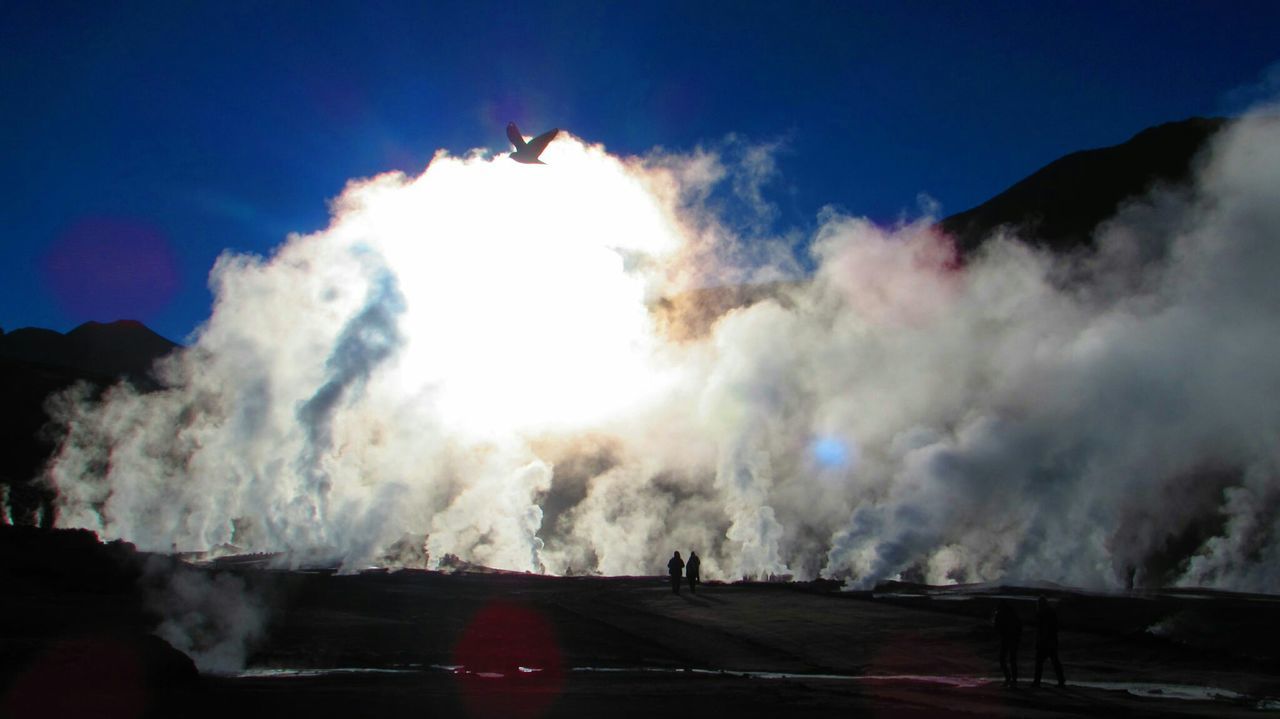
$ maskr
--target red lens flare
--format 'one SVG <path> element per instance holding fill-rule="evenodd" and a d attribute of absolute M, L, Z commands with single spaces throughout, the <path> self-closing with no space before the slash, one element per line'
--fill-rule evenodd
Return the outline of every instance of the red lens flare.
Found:
<path fill-rule="evenodd" d="M 77 322 L 92 320 L 109 322 L 122 319 L 148 320 L 168 306 L 178 288 L 179 278 L 176 259 L 167 237 L 156 227 L 135 219 L 107 217 L 81 219 L 55 240 L 44 259 L 44 273 L 47 286 L 63 309 Z"/>
<path fill-rule="evenodd" d="M 562 657 L 552 626 L 540 612 L 520 604 L 497 599 L 478 611 L 463 632 L 453 651 L 453 663 L 459 667 L 455 672 L 460 695 L 471 716 L 481 719 L 533 719 L 544 715 L 561 693 L 564 679 Z"/>
<path fill-rule="evenodd" d="M 48 717 L 101 717 L 113 719 L 137 719 L 148 709 L 148 696 L 143 669 L 136 651 L 125 643 L 102 637 L 93 637 L 62 641 L 40 656 L 16 679 L 0 703 L 0 715 L 17 719 Z"/>

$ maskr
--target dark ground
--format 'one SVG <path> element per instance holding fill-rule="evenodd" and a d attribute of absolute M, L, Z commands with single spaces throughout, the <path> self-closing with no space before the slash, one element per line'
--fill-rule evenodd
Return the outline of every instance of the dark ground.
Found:
<path fill-rule="evenodd" d="M 839 592 L 833 583 L 704 585 L 697 595 L 673 595 L 663 578 L 557 578 L 505 573 L 368 572 L 353 576 L 267 569 L 264 561 L 225 562 L 198 572 L 237 576 L 266 611 L 265 631 L 249 651 L 247 676 L 188 675 L 182 659 L 141 639 L 162 617 L 147 608 L 160 574 L 185 570 L 173 559 L 140 555 L 124 544 L 98 545 L 90 534 L 0 527 L 3 590 L 0 594 L 0 688 L 5 716 L 376 716 L 613 717 L 836 712 L 858 716 L 1258 716 L 1280 692 L 1276 645 L 1280 607 L 1277 598 L 1208 593 L 1108 596 L 1046 590 L 1058 603 L 1068 687 L 1029 688 L 1034 638 L 1031 590 L 974 587 L 945 589 L 887 584 L 874 593 Z M 1027 597 L 1017 603 L 1025 626 L 1020 661 L 1024 687 L 1011 690 L 999 686 L 995 636 L 989 621 L 995 594 Z M 1238 695 L 1194 700 L 1173 699 L 1167 686 L 1144 697 L 1125 691 L 1125 682 L 1214 687 Z M 1145 629 L 1163 620 L 1171 635 L 1156 637 Z"/>

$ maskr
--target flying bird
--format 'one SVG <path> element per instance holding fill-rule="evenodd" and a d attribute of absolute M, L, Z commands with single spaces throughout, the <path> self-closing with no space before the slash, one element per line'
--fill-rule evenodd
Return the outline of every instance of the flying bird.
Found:
<path fill-rule="evenodd" d="M 506 131 L 509 139 L 516 149 L 509 157 L 513 160 L 527 164 L 547 164 L 538 159 L 540 155 L 559 132 L 559 128 L 554 128 L 526 143 L 519 129 L 514 122 L 509 122 Z"/>

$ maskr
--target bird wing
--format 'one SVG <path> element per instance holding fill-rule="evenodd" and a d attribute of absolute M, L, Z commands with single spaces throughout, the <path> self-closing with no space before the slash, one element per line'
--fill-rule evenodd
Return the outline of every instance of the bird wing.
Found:
<path fill-rule="evenodd" d="M 532 153 L 534 157 L 540 155 L 549 143 L 557 136 L 559 129 L 555 128 L 536 137 L 528 143 L 528 151 Z"/>
<path fill-rule="evenodd" d="M 527 145 L 522 136 L 518 128 L 514 122 L 509 122 L 506 129 L 507 136 L 518 152 L 522 152 L 526 150 Z"/>

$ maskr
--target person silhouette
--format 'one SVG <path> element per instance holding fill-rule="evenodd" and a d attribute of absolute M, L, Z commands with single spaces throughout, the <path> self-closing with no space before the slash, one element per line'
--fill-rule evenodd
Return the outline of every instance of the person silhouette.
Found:
<path fill-rule="evenodd" d="M 1043 664 L 1046 658 L 1051 659 L 1056 673 L 1059 688 L 1065 686 L 1064 672 L 1058 654 L 1058 622 L 1056 613 L 1045 596 L 1040 596 L 1037 601 L 1037 621 L 1036 658 L 1033 687 L 1040 687 Z"/>
<path fill-rule="evenodd" d="M 689 558 L 685 566 L 686 577 L 691 593 L 696 593 L 696 586 L 700 581 L 700 559 L 693 550 L 690 550 Z"/>
<path fill-rule="evenodd" d="M 676 594 L 680 593 L 681 574 L 685 564 L 678 551 L 675 551 L 672 558 L 668 562 L 668 568 L 673 592 Z"/>
<path fill-rule="evenodd" d="M 1008 599 L 999 602 L 993 616 L 993 624 L 1000 638 L 999 661 L 1004 678 L 1004 687 L 1015 687 L 1017 682 L 1017 655 L 1022 626 L 1021 621 L 1014 606 Z"/>

